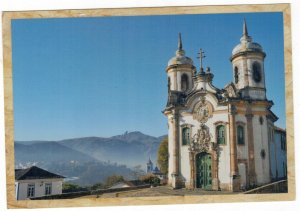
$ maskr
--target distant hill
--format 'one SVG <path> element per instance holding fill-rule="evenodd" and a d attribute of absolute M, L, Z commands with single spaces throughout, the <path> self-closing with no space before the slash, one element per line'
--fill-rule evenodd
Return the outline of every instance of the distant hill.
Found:
<path fill-rule="evenodd" d="M 15 163 L 24 162 L 49 162 L 58 161 L 62 162 L 74 160 L 75 161 L 85 162 L 90 161 L 94 161 L 95 159 L 88 155 L 78 151 L 65 146 L 57 142 L 53 141 L 42 141 L 38 142 L 36 141 L 32 142 L 28 141 L 29 142 L 16 142 L 14 147 L 15 151 Z"/>
<path fill-rule="evenodd" d="M 65 146 L 75 150 L 89 155 L 95 159 L 102 161 L 116 162 L 120 164 L 124 164 L 128 166 L 132 167 L 136 165 L 141 165 L 145 166 L 150 156 L 154 163 L 156 162 L 157 154 L 157 150 L 160 143 L 162 139 L 146 135 L 140 132 L 132 132 L 121 135 L 114 136 L 109 138 L 91 137 L 64 140 L 57 142 Z"/>
<path fill-rule="evenodd" d="M 71 182 L 83 185 L 89 185 L 102 181 L 108 176 L 115 174 L 122 175 L 126 178 L 133 179 L 134 172 L 130 168 L 140 165 L 142 170 L 146 171 L 146 163 L 150 155 L 153 162 L 156 163 L 157 151 L 161 140 L 167 136 L 156 137 L 150 136 L 137 131 L 135 132 L 127 132 L 123 134 L 107 138 L 99 137 L 92 137 L 76 138 L 57 141 L 15 141 L 15 162 L 16 168 L 20 168 L 29 166 L 36 165 L 58 174 L 68 177 L 72 177 L 79 178 Z"/>

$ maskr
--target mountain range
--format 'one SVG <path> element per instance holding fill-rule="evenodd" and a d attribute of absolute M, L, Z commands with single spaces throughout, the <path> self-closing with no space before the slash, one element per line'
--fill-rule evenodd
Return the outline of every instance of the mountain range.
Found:
<path fill-rule="evenodd" d="M 31 165 L 36 165 L 64 176 L 78 178 L 72 182 L 84 185 L 89 185 L 94 183 L 103 181 L 108 176 L 112 174 L 119 174 L 131 179 L 134 174 L 133 169 L 146 170 L 146 164 L 150 156 L 154 164 L 156 163 L 157 153 L 160 141 L 167 136 L 155 137 L 136 131 L 134 132 L 127 132 L 121 135 L 118 135 L 107 138 L 99 137 L 91 137 L 75 138 L 56 141 L 15 141 L 15 162 L 16 168 L 20 168 L 27 167 Z M 99 176 L 94 176 L 96 171 Z M 100 170 L 101 175 L 98 174 Z"/>

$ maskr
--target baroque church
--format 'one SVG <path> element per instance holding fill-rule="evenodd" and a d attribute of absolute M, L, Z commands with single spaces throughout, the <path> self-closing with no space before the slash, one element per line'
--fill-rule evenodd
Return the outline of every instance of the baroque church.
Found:
<path fill-rule="evenodd" d="M 246 22 L 244 20 L 243 33 L 239 44 L 233 48 L 230 60 L 232 64 L 232 79 L 234 80 L 221 89 L 215 87 L 212 83 L 214 76 L 209 68 L 202 68 L 202 60 L 205 56 L 201 49 L 199 54 L 201 70 L 197 71 L 191 58 L 185 56 L 180 33 L 179 35 L 178 48 L 174 57 L 169 60 L 166 70 L 168 78 L 168 99 L 166 107 L 163 112 L 168 121 L 169 155 L 168 184 L 175 188 L 200 188 L 208 190 L 223 190 L 236 191 L 272 182 L 271 162 L 273 158 L 269 148 L 273 139 L 275 127 L 274 123 L 278 118 L 271 110 L 273 102 L 266 97 L 264 62 L 266 55 L 261 45 L 254 42 L 248 33 Z"/>

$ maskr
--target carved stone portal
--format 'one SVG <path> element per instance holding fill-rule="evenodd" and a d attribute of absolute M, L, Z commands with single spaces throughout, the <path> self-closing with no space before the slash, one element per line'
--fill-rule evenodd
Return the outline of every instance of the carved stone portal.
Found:
<path fill-rule="evenodd" d="M 203 123 L 207 122 L 208 118 L 210 118 L 212 115 L 212 105 L 208 102 L 206 101 L 204 96 L 201 96 L 200 98 L 200 102 L 194 107 L 193 116 L 193 118 L 198 120 L 199 122 Z"/>
<path fill-rule="evenodd" d="M 209 128 L 203 124 L 202 124 L 196 134 L 194 135 L 192 140 L 190 144 L 189 151 L 190 164 L 191 168 L 191 173 L 190 188 L 197 188 L 197 181 L 196 183 L 197 177 L 197 176 L 196 156 L 203 152 L 206 153 L 210 154 L 212 159 L 211 166 L 212 185 L 211 189 L 214 190 L 219 190 L 218 169 L 218 147 L 215 143 L 211 142 L 211 135 L 209 132 Z"/>
<path fill-rule="evenodd" d="M 205 152 L 209 151 L 211 144 L 211 135 L 210 135 L 208 127 L 206 127 L 203 123 L 200 127 L 200 128 L 196 134 L 194 135 L 192 140 L 190 144 L 190 151 L 201 153 L 201 152 Z"/>

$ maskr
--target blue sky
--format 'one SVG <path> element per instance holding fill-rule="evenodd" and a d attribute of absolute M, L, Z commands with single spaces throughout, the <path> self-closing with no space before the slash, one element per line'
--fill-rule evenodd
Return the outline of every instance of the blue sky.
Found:
<path fill-rule="evenodd" d="M 207 56 L 204 61 L 204 67 L 209 66 L 215 76 L 213 84 L 221 89 L 232 80 L 232 68 L 229 60 L 233 47 L 237 45 L 242 34 L 242 28 L 243 18 L 247 19 L 248 31 L 254 42 L 260 43 L 266 53 L 265 66 L 267 97 L 275 103 L 272 110 L 279 118 L 275 125 L 285 128 L 284 66 L 283 55 L 283 21 L 281 13 L 241 13 L 237 14 L 184 15 L 124 17 L 108 17 L 12 20 L 13 81 L 14 109 L 14 126 L 15 140 L 58 140 L 66 138 L 92 136 L 108 137 L 130 131 L 139 131 L 156 137 L 167 133 L 167 122 L 165 117 L 161 112 L 166 105 L 167 93 L 167 78 L 165 70 L 168 60 L 173 57 L 177 48 L 178 33 L 182 32 L 183 47 L 187 55 L 194 60 L 195 65 L 199 70 L 199 63 L 196 58 L 200 48 L 204 49 Z"/>

